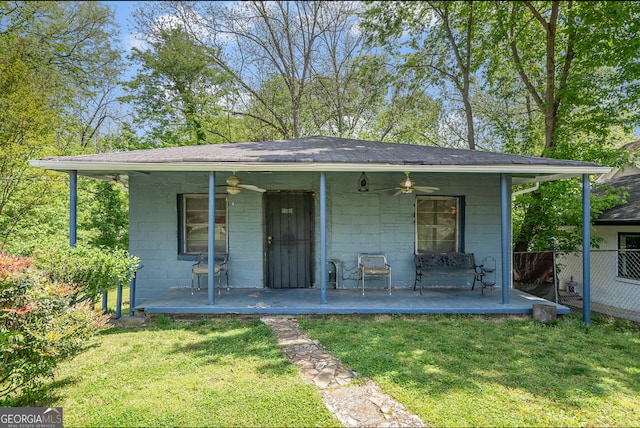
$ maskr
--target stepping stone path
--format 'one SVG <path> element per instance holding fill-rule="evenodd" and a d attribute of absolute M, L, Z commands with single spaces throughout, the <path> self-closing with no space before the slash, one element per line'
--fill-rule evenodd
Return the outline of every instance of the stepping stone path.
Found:
<path fill-rule="evenodd" d="M 274 333 L 283 352 L 298 368 L 302 378 L 318 387 L 327 407 L 338 420 L 347 427 L 423 427 L 427 426 L 417 416 L 407 412 L 404 406 L 382 392 L 374 382 L 368 379 L 363 385 L 349 385 L 356 374 L 323 349 L 319 342 L 312 340 L 301 331 L 296 318 L 276 317 L 266 317 L 261 319 Z"/>

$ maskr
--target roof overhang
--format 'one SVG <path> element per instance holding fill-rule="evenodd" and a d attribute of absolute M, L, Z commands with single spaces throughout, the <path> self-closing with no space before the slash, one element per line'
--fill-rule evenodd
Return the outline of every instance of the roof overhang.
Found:
<path fill-rule="evenodd" d="M 81 162 L 74 160 L 30 160 L 31 166 L 64 172 L 77 171 L 82 175 L 93 176 L 107 176 L 111 174 L 128 174 L 134 172 L 204 172 L 217 171 L 240 172 L 244 171 L 267 172 L 401 172 L 448 173 L 489 174 L 503 173 L 512 175 L 514 184 L 523 184 L 562 179 L 585 175 L 602 174 L 610 171 L 609 167 L 579 166 L 538 165 L 522 165 L 518 164 L 500 165 L 436 165 L 356 163 L 315 163 L 311 162 L 281 163 L 206 162 L 153 163 L 143 162 Z"/>

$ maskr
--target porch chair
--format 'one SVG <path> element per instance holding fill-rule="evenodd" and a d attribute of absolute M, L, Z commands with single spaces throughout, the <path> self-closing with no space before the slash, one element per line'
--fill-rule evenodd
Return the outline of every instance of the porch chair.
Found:
<path fill-rule="evenodd" d="M 389 294 L 391 294 L 391 268 L 387 261 L 387 256 L 384 254 L 358 253 L 358 274 L 362 281 L 362 293 L 364 296 L 365 275 L 374 275 L 380 276 L 384 275 L 388 277 Z"/>
<path fill-rule="evenodd" d="M 194 293 L 196 276 L 198 284 L 197 290 L 201 290 L 200 283 L 200 277 L 208 275 L 208 253 L 201 253 L 198 257 L 198 262 L 192 266 L 192 296 Z M 221 275 L 224 271 L 226 278 L 227 291 L 229 290 L 228 265 L 228 254 L 224 254 L 215 256 L 214 276 L 218 278 L 218 285 L 219 295 L 221 292 Z"/>

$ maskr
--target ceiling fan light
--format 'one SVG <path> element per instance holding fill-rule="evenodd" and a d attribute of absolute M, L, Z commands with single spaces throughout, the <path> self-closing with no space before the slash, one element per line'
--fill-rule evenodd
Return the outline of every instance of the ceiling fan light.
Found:
<path fill-rule="evenodd" d="M 400 186 L 406 190 L 408 190 L 412 188 L 415 184 L 415 181 L 413 180 L 407 175 L 405 179 L 400 182 Z"/>
<path fill-rule="evenodd" d="M 240 187 L 232 186 L 228 187 L 227 188 L 227 193 L 231 195 L 236 195 L 240 193 L 241 189 Z"/>

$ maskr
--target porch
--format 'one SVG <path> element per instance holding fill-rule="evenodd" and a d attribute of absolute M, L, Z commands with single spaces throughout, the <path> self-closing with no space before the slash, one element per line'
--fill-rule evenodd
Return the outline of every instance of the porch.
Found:
<path fill-rule="evenodd" d="M 156 297 L 145 301 L 136 307 L 135 311 L 143 311 L 148 314 L 267 314 L 276 315 L 319 314 L 532 314 L 532 304 L 543 303 L 556 306 L 558 314 L 569 314 L 570 308 L 528 294 L 514 289 L 509 290 L 509 304 L 502 304 L 502 292 L 498 289 L 485 291 L 483 296 L 479 290 L 471 290 L 467 288 L 425 288 L 422 295 L 408 288 L 394 289 L 391 296 L 385 289 L 367 289 L 363 297 L 361 290 L 355 289 L 327 289 L 327 304 L 321 304 L 320 288 L 300 289 L 232 288 L 228 291 L 223 287 L 221 295 L 215 294 L 215 305 L 208 305 L 207 290 L 203 289 L 193 295 L 190 288 L 173 288 Z"/>

